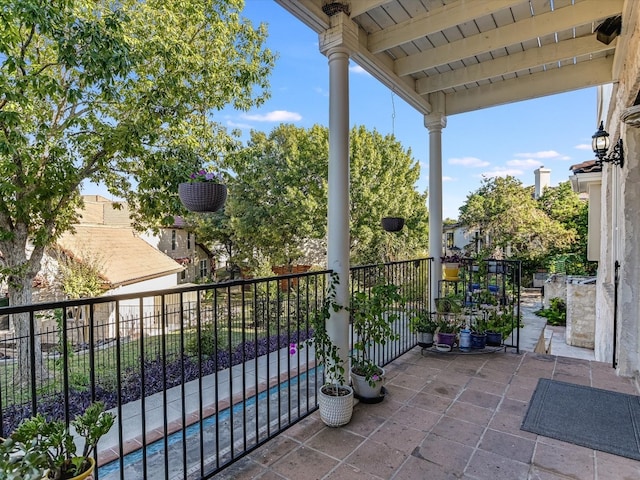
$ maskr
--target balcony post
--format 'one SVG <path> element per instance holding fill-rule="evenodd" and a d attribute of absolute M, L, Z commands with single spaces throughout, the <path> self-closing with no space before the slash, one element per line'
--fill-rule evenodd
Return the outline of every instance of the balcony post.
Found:
<path fill-rule="evenodd" d="M 349 54 L 353 46 L 357 44 L 357 28 L 343 12 L 331 17 L 331 28 L 320 34 L 320 51 L 328 57 L 330 81 L 329 88 L 329 155 L 328 178 L 328 233 L 327 266 L 337 274 L 339 282 L 336 291 L 336 302 L 345 307 L 349 306 L 349 288 L 350 274 L 349 251 L 349 72 Z M 331 316 L 327 324 L 327 330 L 332 341 L 339 347 L 341 356 L 347 365 L 349 346 L 349 319 L 347 310 L 343 309 L 336 312 L 331 310 Z"/>
<path fill-rule="evenodd" d="M 442 130 L 446 125 L 446 118 L 443 113 L 433 112 L 424 116 L 424 125 L 429 131 L 429 185 L 428 196 L 429 218 L 429 256 L 434 259 L 430 273 L 430 295 L 431 309 L 435 310 L 435 299 L 438 294 L 438 282 L 442 277 L 442 267 L 440 259 L 443 252 L 443 243 L 442 239 L 443 233 L 442 202 Z"/>

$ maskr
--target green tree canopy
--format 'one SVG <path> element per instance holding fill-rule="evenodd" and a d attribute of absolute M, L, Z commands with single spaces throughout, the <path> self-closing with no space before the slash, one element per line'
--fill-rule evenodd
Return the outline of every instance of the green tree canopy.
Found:
<path fill-rule="evenodd" d="M 532 189 L 523 187 L 520 181 L 511 176 L 503 177 L 485 178 L 479 189 L 468 196 L 465 204 L 460 207 L 460 222 L 472 230 L 478 230 L 489 236 L 492 250 L 483 254 L 492 256 L 496 250 L 504 252 L 510 249 L 512 258 L 533 262 L 539 261 L 554 251 L 567 249 L 575 241 L 575 231 L 565 226 L 557 219 L 547 214 L 534 199 Z"/>
<path fill-rule="evenodd" d="M 267 257 L 274 265 L 291 264 L 302 255 L 301 244 L 306 239 L 321 239 L 325 237 L 326 223 L 326 159 L 328 148 L 328 131 L 325 127 L 314 126 L 309 129 L 299 128 L 289 124 L 282 124 L 268 134 L 253 130 L 247 147 L 228 157 L 224 165 L 233 172 L 229 181 L 229 197 L 225 211 L 229 215 L 232 234 L 238 257 L 244 258 L 244 262 L 255 266 L 257 257 Z"/>
<path fill-rule="evenodd" d="M 557 187 L 545 189 L 543 194 L 538 200 L 540 208 L 551 218 L 556 220 L 575 233 L 575 241 L 572 245 L 551 252 L 557 258 L 572 258 L 567 267 L 567 273 L 577 275 L 594 274 L 598 263 L 587 261 L 588 226 L 588 202 L 581 200 L 577 193 L 573 192 L 570 181 L 560 183 Z"/>
<path fill-rule="evenodd" d="M 215 159 L 235 143 L 212 119 L 214 112 L 229 103 L 242 110 L 263 102 L 267 95 L 267 78 L 275 58 L 263 45 L 267 33 L 263 24 L 256 29 L 241 17 L 242 0 L 170 0 L 159 3 L 129 0 L 116 2 L 10 0 L 3 10 L 0 46 L 2 57 L 0 87 L 0 247 L 12 287 L 29 285 L 39 266 L 43 250 L 76 221 L 80 185 L 86 181 L 103 182 L 113 194 L 127 200 L 139 226 L 171 222 L 166 213 L 180 211 L 176 185 L 202 164 L 202 159 Z M 27 238 L 36 245 L 30 258 L 26 256 Z"/>
<path fill-rule="evenodd" d="M 263 257 L 269 258 L 273 264 L 291 264 L 302 255 L 301 246 L 306 239 L 325 239 L 327 219 L 328 128 L 316 125 L 308 129 L 282 124 L 269 133 L 253 131 L 247 147 L 226 158 L 225 165 L 232 173 L 229 180 L 229 196 L 225 210 L 229 217 L 233 242 L 240 251 L 237 258 L 244 262 Z M 428 218 L 425 203 L 427 195 L 416 192 L 415 185 L 419 176 L 419 165 L 393 136 L 385 136 L 361 126 L 353 128 L 350 133 L 350 156 L 351 178 L 350 188 L 351 242 L 352 262 L 357 263 L 369 263 L 410 256 L 423 251 L 427 243 Z M 379 223 L 383 216 L 405 216 L 407 226 L 402 232 L 391 234 L 383 231 Z"/>
<path fill-rule="evenodd" d="M 75 222 L 82 182 L 103 182 L 111 193 L 128 201 L 138 226 L 173 221 L 167 214 L 181 210 L 177 197 L 177 184 L 202 165 L 202 159 L 215 159 L 235 143 L 213 120 L 213 113 L 229 103 L 242 110 L 262 103 L 268 94 L 267 77 L 274 63 L 274 55 L 264 47 L 266 26 L 255 27 L 240 16 L 243 0 L 166 0 L 162 2 L 127 0 L 97 2 L 86 0 L 5 0 L 0 19 L 0 247 L 4 263 L 0 274 L 9 281 L 10 300 L 13 305 L 31 303 L 31 282 L 39 269 L 44 248 L 52 243 Z M 23 321 L 16 323 L 17 337 L 28 337 Z M 28 353 L 20 351 L 20 361 L 28 361 Z"/>

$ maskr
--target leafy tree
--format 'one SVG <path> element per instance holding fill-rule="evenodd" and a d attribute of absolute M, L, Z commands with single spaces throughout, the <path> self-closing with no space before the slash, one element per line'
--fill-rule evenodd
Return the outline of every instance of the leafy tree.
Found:
<path fill-rule="evenodd" d="M 74 299 L 93 297 L 97 296 L 104 292 L 105 288 L 105 281 L 100 273 L 100 269 L 103 263 L 100 258 L 89 255 L 83 255 L 83 260 L 78 260 L 60 251 L 58 255 L 58 261 L 61 286 L 63 291 L 69 298 Z"/>
<path fill-rule="evenodd" d="M 547 188 L 538 200 L 539 206 L 550 218 L 554 218 L 561 223 L 569 230 L 575 232 L 575 242 L 568 247 L 552 252 L 556 258 L 571 258 L 574 260 L 567 263 L 567 273 L 577 275 L 594 274 L 598 263 L 587 261 L 588 226 L 588 203 L 582 200 L 572 189 L 570 181 L 560 183 L 557 187 Z"/>
<path fill-rule="evenodd" d="M 45 247 L 51 244 L 74 223 L 81 200 L 78 192 L 83 181 L 103 182 L 113 195 L 125 198 L 134 213 L 136 226 L 172 222 L 166 213 L 180 211 L 176 185 L 202 164 L 202 159 L 213 159 L 236 144 L 213 120 L 213 112 L 230 103 L 242 110 L 262 103 L 268 94 L 267 78 L 275 58 L 264 46 L 266 26 L 255 27 L 240 17 L 243 0 L 168 0 L 161 2 L 130 0 L 95 2 L 88 0 L 5 0 L 0 21 L 0 251 L 4 260 L 0 273 L 8 282 L 11 305 L 31 303 L 32 281 L 38 271 Z M 28 375 L 29 341 L 20 343 L 17 371 Z M 17 338 L 29 338 L 28 323 L 25 316 L 14 318 Z M 41 359 L 38 343 L 33 357 Z M 39 364 L 34 371 L 46 372 Z"/>
<path fill-rule="evenodd" d="M 355 263 L 363 264 L 403 258 L 424 251 L 428 243 L 428 215 L 426 207 L 427 195 L 416 191 L 415 186 L 420 174 L 419 163 L 412 158 L 410 150 L 406 151 L 393 135 L 383 136 L 375 130 L 369 133 L 363 125 L 352 129 L 350 133 L 350 163 L 351 181 L 350 185 L 351 217 L 351 256 Z M 400 233 L 386 233 L 380 226 L 381 218 L 386 216 L 404 217 L 406 226 Z"/>
<path fill-rule="evenodd" d="M 520 181 L 511 176 L 484 179 L 479 189 L 468 196 L 465 204 L 460 207 L 460 222 L 473 230 L 481 230 L 484 235 L 489 235 L 491 242 L 491 251 L 485 251 L 482 255 L 489 256 L 505 253 L 509 247 L 512 257 L 534 264 L 541 261 L 552 252 L 568 248 L 575 239 L 575 232 L 540 209 L 532 194 L 532 189 L 523 187 Z"/>
<path fill-rule="evenodd" d="M 326 227 L 326 172 L 328 145 L 328 129 L 316 125 L 308 130 L 283 123 L 267 135 L 263 132 L 252 131 L 247 147 L 227 157 L 225 166 L 234 172 L 229 182 L 229 199 L 225 210 L 231 219 L 231 225 L 238 256 L 255 265 L 254 259 L 265 256 L 274 264 L 290 265 L 303 254 L 300 247 L 303 240 L 309 238 L 324 238 Z"/>
<path fill-rule="evenodd" d="M 233 172 L 229 182 L 230 194 L 226 209 L 231 219 L 231 229 L 234 242 L 242 251 L 239 256 L 248 259 L 267 257 L 274 264 L 291 264 L 302 255 L 301 246 L 305 239 L 324 239 L 326 235 L 327 211 L 328 129 L 317 125 L 307 129 L 282 124 L 268 134 L 253 131 L 247 147 L 228 157 L 225 166 Z M 427 197 L 416 192 L 414 186 L 419 176 L 419 165 L 392 136 L 385 136 L 361 126 L 351 129 L 350 140 L 351 181 L 350 186 L 351 244 L 352 261 L 359 263 L 372 263 L 408 256 L 423 250 L 427 240 L 428 218 L 425 203 Z M 407 228 L 396 234 L 385 233 L 379 224 L 382 216 L 405 216 Z"/>

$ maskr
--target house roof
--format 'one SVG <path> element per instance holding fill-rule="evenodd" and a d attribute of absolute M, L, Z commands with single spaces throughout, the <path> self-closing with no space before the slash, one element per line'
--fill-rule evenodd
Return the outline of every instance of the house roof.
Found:
<path fill-rule="evenodd" d="M 164 276 L 182 271 L 184 267 L 137 236 L 132 228 L 116 226 L 79 224 L 74 226 L 76 233 L 66 233 L 58 240 L 58 244 L 67 254 L 80 261 L 89 261 L 97 263 L 101 276 L 109 283 L 111 288 L 143 281 Z"/>
<path fill-rule="evenodd" d="M 602 172 L 602 165 L 595 160 L 590 160 L 588 161 L 582 162 L 578 164 L 572 165 L 568 168 L 575 174 L 582 173 Z"/>
<path fill-rule="evenodd" d="M 618 81 L 627 53 L 626 38 L 633 27 L 632 9 L 637 2 L 621 0 L 344 0 L 275 0 L 283 7 L 319 34 L 321 45 L 345 44 L 350 51 L 350 58 L 423 114 L 439 111 L 451 115 Z M 335 14 L 336 6 L 344 13 Z"/>

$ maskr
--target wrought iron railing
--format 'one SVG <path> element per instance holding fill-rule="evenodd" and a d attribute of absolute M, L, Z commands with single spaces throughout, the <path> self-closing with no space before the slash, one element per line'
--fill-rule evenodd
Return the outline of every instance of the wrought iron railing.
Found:
<path fill-rule="evenodd" d="M 290 356 L 289 346 L 312 335 L 309 326 L 314 315 L 322 308 L 328 279 L 328 270 L 268 278 L 181 287 L 168 290 L 21 306 L 0 308 L 0 354 L 0 437 L 6 437 L 22 419 L 40 412 L 49 418 L 70 420 L 93 401 L 103 401 L 117 416 L 115 425 L 99 444 L 97 479 L 176 478 L 209 478 L 317 409 L 316 392 L 323 382 L 322 370 L 316 367 L 313 348 L 305 348 Z M 428 308 L 429 259 L 352 268 L 351 283 L 353 291 L 367 291 L 377 280 L 397 284 L 406 300 L 405 309 Z M 409 312 L 393 325 L 399 339 L 376 350 L 376 357 L 382 366 L 416 345 L 416 338 L 408 329 Z M 13 329 L 15 322 L 23 322 L 27 329 Z M 35 332 L 20 337 L 14 331 Z"/>

